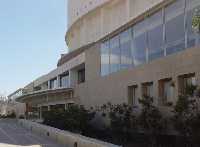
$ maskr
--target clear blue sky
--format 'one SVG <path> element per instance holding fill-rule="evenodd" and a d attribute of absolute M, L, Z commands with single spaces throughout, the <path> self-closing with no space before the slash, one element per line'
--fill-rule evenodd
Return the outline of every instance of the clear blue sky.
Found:
<path fill-rule="evenodd" d="M 4 93 L 8 94 L 19 88 L 24 86 L 36 78 L 46 73 L 55 68 L 61 53 L 67 53 L 67 48 L 65 44 L 64 38 L 67 27 L 67 16 L 66 12 L 67 6 L 67 0 L 0 0 L 0 93 Z"/>

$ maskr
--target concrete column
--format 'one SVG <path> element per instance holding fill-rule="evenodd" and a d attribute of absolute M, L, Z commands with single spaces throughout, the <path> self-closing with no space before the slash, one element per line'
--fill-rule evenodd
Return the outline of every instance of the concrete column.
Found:
<path fill-rule="evenodd" d="M 48 89 L 52 88 L 50 86 L 50 81 L 48 81 Z"/>
<path fill-rule="evenodd" d="M 50 106 L 48 106 L 48 111 L 50 111 Z"/>
<path fill-rule="evenodd" d="M 174 96 L 173 103 L 176 103 L 177 100 L 179 95 L 179 83 L 178 76 L 177 78 L 175 74 L 172 78 L 172 82 L 173 81 L 175 85 L 174 90 L 174 94 L 173 92 Z"/>
<path fill-rule="evenodd" d="M 57 88 L 58 88 L 62 87 L 60 85 L 60 76 L 57 76 Z"/>
<path fill-rule="evenodd" d="M 69 88 L 73 87 L 71 85 L 71 70 L 69 70 L 69 75 L 68 86 Z"/>
<path fill-rule="evenodd" d="M 67 110 L 67 104 L 65 104 L 65 110 Z"/>
<path fill-rule="evenodd" d="M 70 97 L 72 100 L 73 96 L 73 92 L 70 92 Z"/>
<path fill-rule="evenodd" d="M 40 105 L 39 110 L 39 115 L 40 113 L 39 118 L 40 119 L 42 119 L 42 107 Z"/>
<path fill-rule="evenodd" d="M 153 91 L 154 95 L 153 93 L 154 99 L 154 104 L 158 106 L 159 104 L 160 99 L 159 96 L 159 82 L 158 81 L 154 81 L 153 86 Z"/>
<path fill-rule="evenodd" d="M 142 99 L 141 98 L 143 97 L 142 90 L 142 86 L 139 82 L 138 87 L 138 98 Z"/>

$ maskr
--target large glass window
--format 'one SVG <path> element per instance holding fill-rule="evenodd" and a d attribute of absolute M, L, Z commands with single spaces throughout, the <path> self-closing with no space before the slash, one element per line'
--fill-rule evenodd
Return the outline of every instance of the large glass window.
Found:
<path fill-rule="evenodd" d="M 132 36 L 131 33 L 131 29 L 129 29 L 125 31 L 120 34 L 120 40 L 121 56 L 121 69 L 123 69 L 130 68 L 132 65 L 132 58 L 131 43 Z"/>
<path fill-rule="evenodd" d="M 68 88 L 69 86 L 69 74 L 67 73 L 60 76 L 60 87 L 64 88 Z"/>
<path fill-rule="evenodd" d="M 133 37 L 134 35 L 133 42 L 133 51 L 134 65 L 136 66 L 142 64 L 146 62 L 146 50 L 147 46 L 146 33 L 146 22 L 145 20 L 137 24 L 133 27 Z"/>
<path fill-rule="evenodd" d="M 119 35 L 116 36 L 110 40 L 110 69 L 111 73 L 114 72 L 118 71 L 120 68 L 120 50 L 119 39 Z"/>
<path fill-rule="evenodd" d="M 162 56 L 164 56 L 163 41 L 163 18 L 162 11 L 160 11 L 156 13 L 148 18 L 148 46 L 149 52 L 148 50 L 149 56 L 149 60 L 152 60 L 158 58 Z"/>
<path fill-rule="evenodd" d="M 131 28 L 126 29 L 125 31 L 113 37 L 101 45 L 101 76 L 107 75 L 110 73 L 116 72 L 121 69 L 132 68 L 130 67 L 140 65 L 152 60 L 184 50 L 186 48 L 192 47 L 200 45 L 200 33 L 195 32 L 193 23 L 194 17 L 197 12 L 198 12 L 200 16 L 200 0 L 175 0 L 172 4 L 168 5 L 152 15 L 137 23 Z"/>
<path fill-rule="evenodd" d="M 109 74 L 109 41 L 107 41 L 101 44 L 101 75 L 104 76 Z"/>
<path fill-rule="evenodd" d="M 171 5 L 166 8 L 165 9 L 165 22 L 166 40 L 166 47 L 167 45 L 166 51 L 167 55 L 170 54 L 183 50 L 185 47 L 185 27 L 184 22 L 185 24 L 184 17 L 185 19 L 184 12 L 185 4 L 185 0 L 178 0 Z"/>
<path fill-rule="evenodd" d="M 55 79 L 50 80 L 50 89 L 55 89 L 57 86 L 57 78 L 53 78 Z"/>
<path fill-rule="evenodd" d="M 192 26 L 193 18 L 195 17 L 195 13 L 197 13 L 199 11 L 200 14 L 200 0 L 186 0 L 187 4 L 186 2 L 187 6 L 186 8 L 187 14 L 187 42 L 188 40 L 187 45 L 188 49 L 189 47 L 193 47 L 200 44 L 200 34 L 196 32 L 195 31 Z"/>

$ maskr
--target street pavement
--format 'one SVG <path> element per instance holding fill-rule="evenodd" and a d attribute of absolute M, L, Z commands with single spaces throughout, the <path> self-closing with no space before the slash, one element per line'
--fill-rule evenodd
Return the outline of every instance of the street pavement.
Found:
<path fill-rule="evenodd" d="M 63 146 L 58 144 L 54 141 L 50 140 L 49 138 L 43 137 L 42 137 L 27 130 L 18 125 L 16 121 L 12 120 L 1 120 L 0 118 L 0 147 L 65 147 Z"/>

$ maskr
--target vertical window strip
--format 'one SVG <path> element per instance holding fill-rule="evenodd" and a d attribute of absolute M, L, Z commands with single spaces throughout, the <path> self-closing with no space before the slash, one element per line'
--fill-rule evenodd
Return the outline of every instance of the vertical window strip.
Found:
<path fill-rule="evenodd" d="M 148 39 L 147 26 L 147 22 L 145 24 L 145 45 L 146 45 L 145 49 L 146 59 L 145 63 L 148 63 L 149 59 L 148 58 L 149 49 L 148 48 L 148 42 L 149 44 Z M 148 18 L 148 14 L 147 17 L 146 15 L 142 21 L 147 21 Z"/>
<path fill-rule="evenodd" d="M 164 8 L 162 8 L 162 12 L 163 26 L 163 44 L 164 52 L 164 56 L 167 56 L 166 49 L 166 31 L 165 18 L 165 12 Z"/>
<path fill-rule="evenodd" d="M 135 67 L 134 60 L 134 50 L 133 52 L 134 46 L 133 42 L 134 36 L 134 29 L 135 28 L 131 27 L 131 51 L 132 63 L 132 67 Z"/>
<path fill-rule="evenodd" d="M 119 43 L 120 56 L 120 57 L 119 61 L 120 59 L 119 63 L 119 67 L 118 71 L 122 69 L 121 65 L 122 67 L 122 53 L 121 40 L 120 42 L 121 38 L 119 33 L 118 45 Z"/>
<path fill-rule="evenodd" d="M 109 37 L 108 43 L 109 55 L 109 75 L 111 72 L 111 64 L 110 57 L 111 53 L 110 44 L 110 39 Z"/>
<path fill-rule="evenodd" d="M 187 1 L 185 0 L 184 1 L 184 6 L 185 4 L 184 9 L 184 26 L 185 40 L 185 50 L 187 47 L 187 8 L 186 10 L 187 5 Z"/>
<path fill-rule="evenodd" d="M 149 45 L 148 34 L 147 23 L 146 25 L 145 28 L 146 26 L 145 33 L 146 47 L 146 63 L 150 62 L 149 61 Z M 143 19 L 146 19 L 146 22 L 149 17 L 150 16 L 148 16 Z"/>

